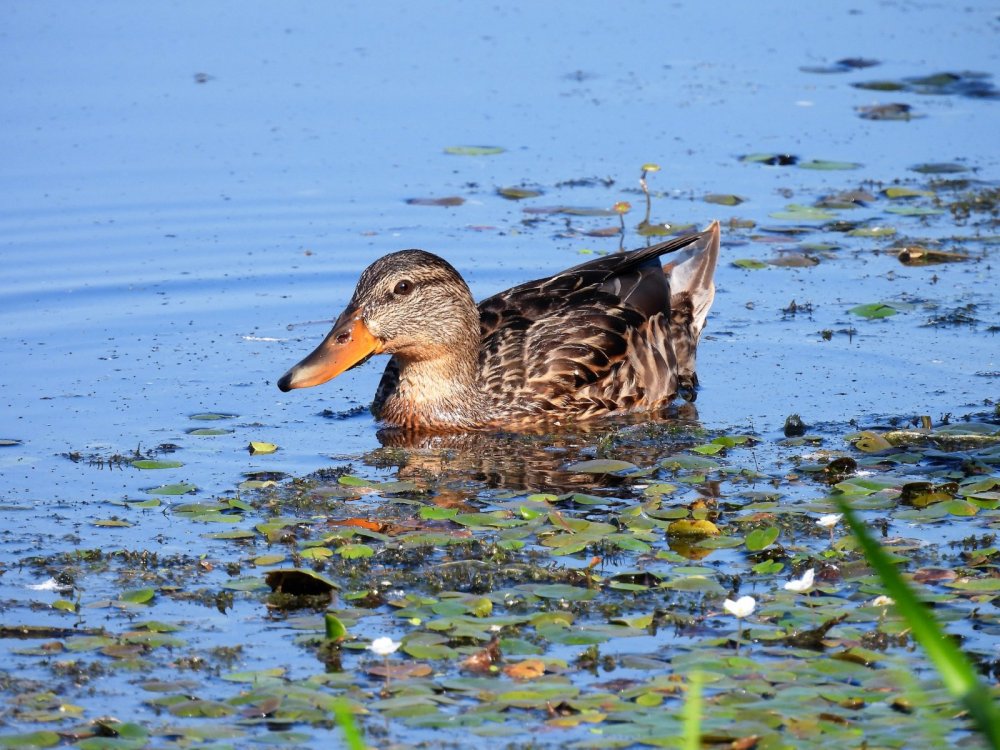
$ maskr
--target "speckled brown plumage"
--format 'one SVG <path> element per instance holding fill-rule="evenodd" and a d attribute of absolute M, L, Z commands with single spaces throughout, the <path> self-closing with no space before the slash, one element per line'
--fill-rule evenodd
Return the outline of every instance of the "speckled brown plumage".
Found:
<path fill-rule="evenodd" d="M 719 227 L 717 221 L 704 231 L 631 252 L 605 256 L 544 279 L 527 282 L 482 301 L 477 308 L 463 279 L 445 260 L 420 250 L 406 250 L 381 257 L 362 274 L 353 298 L 328 339 L 347 340 L 346 325 L 362 323 L 374 339 L 374 351 L 392 354 L 376 393 L 371 411 L 389 426 L 421 430 L 453 430 L 516 426 L 549 421 L 585 421 L 606 415 L 658 409 L 676 398 L 679 391 L 691 400 L 697 385 L 695 351 L 715 292 L 713 279 L 719 248 Z M 284 390 L 297 386 L 297 373 L 319 350 L 278 381 Z M 659 257 L 668 254 L 669 266 L 661 266 Z M 311 373 L 308 386 L 323 381 Z"/>

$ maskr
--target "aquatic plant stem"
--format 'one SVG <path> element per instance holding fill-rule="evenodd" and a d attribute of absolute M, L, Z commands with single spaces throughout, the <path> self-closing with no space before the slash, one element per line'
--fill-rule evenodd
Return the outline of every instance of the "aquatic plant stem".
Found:
<path fill-rule="evenodd" d="M 365 750 L 365 744 L 352 714 L 348 707 L 347 701 L 342 698 L 335 701 L 333 706 L 336 722 L 340 728 L 344 736 L 345 745 L 348 750 Z"/>
<path fill-rule="evenodd" d="M 699 750 L 701 746 L 701 719 L 703 708 L 703 696 L 702 692 L 704 676 L 700 670 L 693 670 L 688 678 L 688 693 L 682 709 L 682 750 Z"/>
<path fill-rule="evenodd" d="M 992 698 L 990 689 L 979 680 L 969 660 L 943 629 L 929 608 L 919 601 L 913 589 L 902 577 L 881 546 L 843 498 L 834 498 L 869 562 L 876 571 L 888 594 L 894 599 L 896 608 L 906 620 L 915 638 L 923 648 L 936 668 L 946 689 L 968 710 L 976 726 L 994 750 L 1000 750 L 1000 713 Z"/>

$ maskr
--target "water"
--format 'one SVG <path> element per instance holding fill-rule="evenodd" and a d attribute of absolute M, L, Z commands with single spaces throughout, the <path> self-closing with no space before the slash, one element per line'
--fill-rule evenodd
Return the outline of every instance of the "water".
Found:
<path fill-rule="evenodd" d="M 0 71 L 0 363 L 1 437 L 22 441 L 0 450 L 5 566 L 69 533 L 108 548 L 141 546 L 158 533 L 165 553 L 195 552 L 204 541 L 153 517 L 134 529 L 92 529 L 90 521 L 111 515 L 107 501 L 139 497 L 160 479 L 129 469 L 98 469 L 63 454 L 111 456 L 173 443 L 186 466 L 168 481 L 192 481 L 203 498 L 230 491 L 246 471 L 275 470 L 294 475 L 359 457 L 380 445 L 368 414 L 325 420 L 320 411 L 343 412 L 369 403 L 383 364 L 376 360 L 320 388 L 281 395 L 273 382 L 322 337 L 366 265 L 387 251 L 418 246 L 443 255 L 465 274 L 477 298 L 580 262 L 582 250 L 614 251 L 619 241 L 570 234 L 562 217 L 526 223 L 525 205 L 607 206 L 626 198 L 640 215 L 639 166 L 654 161 L 664 169 L 651 177 L 654 219 L 699 225 L 736 216 L 780 226 L 768 213 L 867 181 L 871 191 L 894 180 L 923 179 L 907 168 L 921 162 L 959 161 L 986 185 L 1000 177 L 996 101 L 855 90 L 850 82 L 965 70 L 1000 74 L 999 17 L 989 3 L 888 2 L 858 5 L 639 3 L 450 4 L 166 3 L 153 5 L 107 4 L 5 4 Z M 710 429 L 737 427 L 773 434 L 793 411 L 812 423 L 974 412 L 995 394 L 998 346 L 984 328 L 998 323 L 995 269 L 988 261 L 910 269 L 879 250 L 890 243 L 824 233 L 808 239 L 842 242 L 844 249 L 814 268 L 743 271 L 730 259 L 771 256 L 771 246 L 734 230 L 725 234 L 718 295 L 701 351 L 699 418 Z M 777 152 L 863 164 L 851 173 L 741 164 L 741 154 Z M 922 327 L 932 304 L 948 309 L 971 301 L 983 323 L 977 329 Z M 903 297 L 917 305 L 913 312 L 873 324 L 846 313 L 855 304 Z M 907 101 L 924 117 L 906 123 L 859 120 L 854 106 Z M 935 238 L 962 232 L 947 221 L 889 217 L 904 236 Z M 228 435 L 206 438 L 188 435 L 195 412 L 232 412 Z M 879 59 L 879 67 L 828 76 L 798 70 L 852 56 Z M 546 195 L 523 204 L 504 200 L 494 190 L 519 183 L 540 186 Z M 462 157 L 443 153 L 456 145 L 501 145 L 500 156 Z M 2 597 L 22 601 L 30 574 L 5 575 Z M 410 206 L 407 198 L 464 196 L 458 208 Z M 700 201 L 709 192 L 740 194 L 750 201 L 734 209 Z M 244 450 L 250 439 L 276 442 L 280 453 L 254 457 Z M 573 218 L 573 229 L 609 227 L 616 219 Z M 885 201 L 849 215 L 885 218 Z M 782 315 L 793 299 L 813 312 Z M 990 244 L 964 243 L 974 253 L 992 253 Z M 630 230 L 627 245 L 644 242 Z"/>

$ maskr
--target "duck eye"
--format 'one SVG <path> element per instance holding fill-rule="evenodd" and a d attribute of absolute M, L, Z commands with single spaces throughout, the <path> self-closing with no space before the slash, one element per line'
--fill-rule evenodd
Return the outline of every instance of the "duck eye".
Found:
<path fill-rule="evenodd" d="M 411 293 L 414 287 L 413 281 L 403 280 L 397 283 L 394 288 L 394 294 L 399 295 L 407 295 Z"/>

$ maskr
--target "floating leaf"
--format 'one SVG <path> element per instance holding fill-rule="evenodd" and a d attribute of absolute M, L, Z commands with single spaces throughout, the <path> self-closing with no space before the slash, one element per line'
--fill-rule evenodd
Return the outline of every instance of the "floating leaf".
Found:
<path fill-rule="evenodd" d="M 269 454 L 278 451 L 278 447 L 275 443 L 256 441 L 251 441 L 248 446 L 248 450 L 252 455 L 261 454 Z"/>
<path fill-rule="evenodd" d="M 233 419 L 238 417 L 238 414 L 224 413 L 210 413 L 199 413 L 190 415 L 189 418 L 193 420 L 206 421 L 213 421 L 218 420 Z"/>
<path fill-rule="evenodd" d="M 719 205 L 731 206 L 735 206 L 745 202 L 745 198 L 732 194 L 716 194 L 715 193 L 704 195 L 703 200 L 708 203 Z"/>
<path fill-rule="evenodd" d="M 896 235 L 896 230 L 894 227 L 880 226 L 874 226 L 872 227 L 861 227 L 853 229 L 847 232 L 848 236 L 872 238 L 878 238 Z"/>
<path fill-rule="evenodd" d="M 796 204 L 790 204 L 782 211 L 770 213 L 769 216 L 776 219 L 794 221 L 828 221 L 836 218 L 836 214 L 826 210 L 812 206 Z"/>
<path fill-rule="evenodd" d="M 193 493 L 197 491 L 197 486 L 186 483 L 176 483 L 164 485 L 144 490 L 147 494 L 168 495 L 173 496 Z"/>
<path fill-rule="evenodd" d="M 851 308 L 848 312 L 855 315 L 869 319 L 879 319 L 889 317 L 899 313 L 896 309 L 890 305 L 883 303 L 868 303 Z"/>
<path fill-rule="evenodd" d="M 944 210 L 925 206 L 893 206 L 886 209 L 886 213 L 891 213 L 896 215 L 909 216 L 931 216 L 944 214 Z"/>
<path fill-rule="evenodd" d="M 364 544 L 356 544 L 352 543 L 339 546 L 336 551 L 343 559 L 354 559 L 370 557 L 376 553 L 374 549 L 368 545 Z"/>
<path fill-rule="evenodd" d="M 763 529 L 756 529 L 752 531 L 746 536 L 745 545 L 749 551 L 758 551 L 763 550 L 770 546 L 777 538 L 780 532 L 778 528 L 773 526 Z"/>
<path fill-rule="evenodd" d="M 537 659 L 529 659 L 509 664 L 503 668 L 503 673 L 509 677 L 519 680 L 530 680 L 537 679 L 543 676 L 545 672 L 545 663 Z"/>
<path fill-rule="evenodd" d="M 625 461 L 609 459 L 595 459 L 578 462 L 570 465 L 566 467 L 566 471 L 574 473 L 605 474 L 609 474 L 634 471 L 638 468 L 635 464 Z"/>
<path fill-rule="evenodd" d="M 903 186 L 894 186 L 885 189 L 881 192 L 890 199 L 908 199 L 918 197 L 935 197 L 934 191 L 916 189 Z"/>
<path fill-rule="evenodd" d="M 154 598 L 156 591 L 152 588 L 141 588 L 122 592 L 119 598 L 122 601 L 132 603 L 148 603 Z"/>
<path fill-rule="evenodd" d="M 498 194 L 507 199 L 512 200 L 519 200 L 541 196 L 543 193 L 539 190 L 515 187 L 505 187 L 498 189 Z"/>
<path fill-rule="evenodd" d="M 809 160 L 811 161 L 799 162 L 798 167 L 806 169 L 828 171 L 852 170 L 861 168 L 863 165 L 859 163 L 840 161 L 822 160 Z"/>
<path fill-rule="evenodd" d="M 177 461 L 164 461 L 144 459 L 133 461 L 131 465 L 135 468 L 143 470 L 149 470 L 168 469 L 179 468 L 183 466 L 183 462 Z"/>
<path fill-rule="evenodd" d="M 219 436 L 233 433 L 233 430 L 221 428 L 193 428 L 186 431 L 186 434 L 194 436 Z"/>
<path fill-rule="evenodd" d="M 680 519 L 670 523 L 667 528 L 668 535 L 672 536 L 695 537 L 717 536 L 721 533 L 717 526 L 713 523 L 705 519 Z"/>
<path fill-rule="evenodd" d="M 493 146 L 452 146 L 444 148 L 444 153 L 449 155 L 468 156 L 486 156 L 504 153 L 505 149 L 501 147 Z"/>
<path fill-rule="evenodd" d="M 855 82 L 851 84 L 853 87 L 866 90 L 889 92 L 900 91 L 906 87 L 901 82 L 886 80 L 874 80 L 865 82 Z"/>
<path fill-rule="evenodd" d="M 458 196 L 448 196 L 437 198 L 411 198 L 406 200 L 407 205 L 442 207 L 456 207 L 465 204 L 465 198 Z"/>
<path fill-rule="evenodd" d="M 747 259 L 739 259 L 732 261 L 732 265 L 741 268 L 752 270 L 757 270 L 767 268 L 768 264 L 759 260 Z"/>
<path fill-rule="evenodd" d="M 0 748 L 44 748 L 53 747 L 61 743 L 61 736 L 53 731 L 45 730 L 27 733 L 7 735 L 0 736 Z"/>
<path fill-rule="evenodd" d="M 970 169 L 962 164 L 946 162 L 940 163 L 921 163 L 910 167 L 911 170 L 923 174 L 953 174 L 965 172 Z"/>
<path fill-rule="evenodd" d="M 889 104 L 869 105 L 862 105 L 855 108 L 861 118 L 876 121 L 906 121 L 923 116 L 913 112 L 911 105 L 904 103 L 887 103 Z"/>

